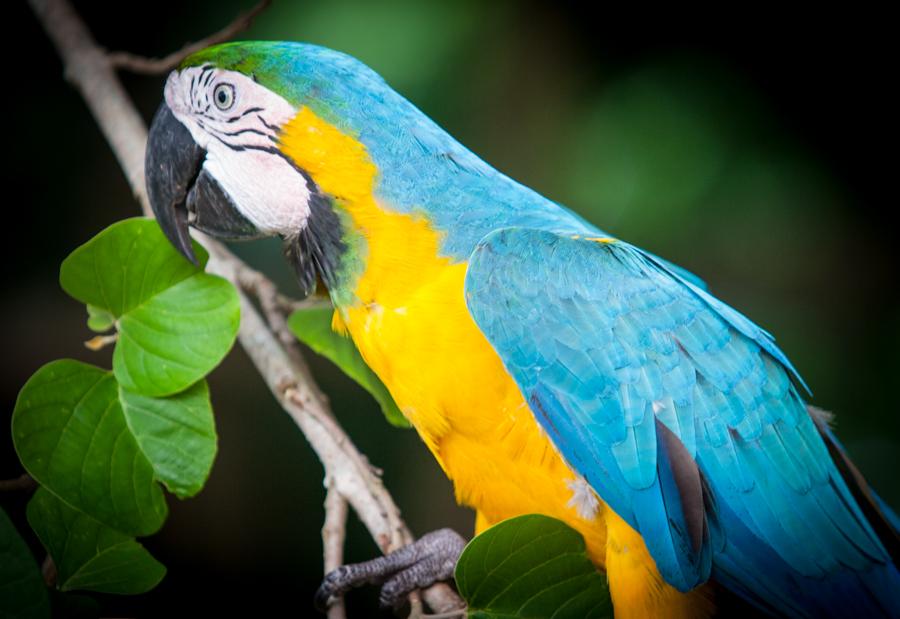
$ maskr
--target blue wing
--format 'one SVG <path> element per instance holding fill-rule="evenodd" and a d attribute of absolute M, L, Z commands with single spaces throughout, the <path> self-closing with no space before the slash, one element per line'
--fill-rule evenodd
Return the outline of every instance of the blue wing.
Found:
<path fill-rule="evenodd" d="M 766 332 L 648 254 L 623 242 L 599 242 L 532 229 L 512 228 L 492 232 L 477 247 L 470 259 L 466 280 L 466 301 L 474 320 L 501 357 L 539 421 L 569 463 L 621 517 L 641 533 L 664 579 L 683 592 L 714 576 L 744 596 L 786 615 L 805 616 L 812 607 L 835 612 L 827 598 L 857 586 L 871 588 L 881 578 L 900 585 L 896 568 L 840 476 L 791 378 L 800 378 Z M 878 592 L 869 596 L 875 612 L 879 609 Z M 816 594 L 809 582 L 832 591 Z"/>

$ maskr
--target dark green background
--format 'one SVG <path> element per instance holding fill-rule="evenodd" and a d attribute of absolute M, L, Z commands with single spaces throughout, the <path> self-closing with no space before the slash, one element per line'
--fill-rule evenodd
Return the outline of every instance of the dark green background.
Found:
<path fill-rule="evenodd" d="M 837 431 L 863 472 L 889 502 L 900 506 L 897 385 L 898 317 L 894 239 L 896 109 L 887 93 L 894 76 L 885 17 L 856 14 L 785 14 L 783 7 L 736 10 L 733 15 L 592 11 L 572 4 L 373 1 L 282 2 L 263 15 L 245 38 L 297 39 L 324 44 L 356 55 L 489 163 L 555 200 L 570 205 L 609 232 L 667 257 L 704 277 L 715 293 L 772 332 L 815 392 L 814 403 L 837 413 Z M 304 617 L 321 573 L 322 468 L 289 419 L 274 403 L 242 352 L 237 349 L 210 379 L 220 436 L 220 453 L 206 490 L 191 501 L 170 500 L 171 516 L 162 532 L 145 543 L 170 571 L 160 588 L 137 599 L 102 597 L 104 615 L 208 614 L 243 608 L 265 613 L 286 604 Z M 7 178 L 4 214 L 3 393 L 4 410 L 11 414 L 17 390 L 34 370 L 53 358 L 72 357 L 108 366 L 108 354 L 89 353 L 80 343 L 89 337 L 83 308 L 57 286 L 58 263 L 75 247 L 110 223 L 138 212 L 118 166 L 80 98 L 63 82 L 60 63 L 27 8 L 17 3 L 6 16 L 21 43 L 7 51 L 4 138 Z M 389 428 L 371 400 L 324 362 L 314 368 L 338 415 L 358 445 L 379 468 L 416 534 L 448 524 L 469 535 L 473 514 L 455 506 L 451 488 L 414 432 Z M 158 56 L 221 27 L 246 3 L 206 1 L 189 3 L 77 3 L 104 46 Z M 241 254 L 280 281 L 288 293 L 295 289 L 275 242 L 238 247 Z M 124 77 L 147 119 L 160 100 L 163 78 Z M 357 522 L 353 524 L 346 554 L 351 561 L 371 557 L 377 550 Z M 5 430 L 0 436 L 0 477 L 15 477 L 21 472 Z M 22 528 L 24 497 L 0 496 L 15 522 Z M 372 592 L 351 595 L 350 607 L 364 615 L 375 607 Z"/>

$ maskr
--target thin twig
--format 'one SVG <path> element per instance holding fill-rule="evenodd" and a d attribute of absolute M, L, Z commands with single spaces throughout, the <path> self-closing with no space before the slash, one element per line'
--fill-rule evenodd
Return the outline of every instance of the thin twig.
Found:
<path fill-rule="evenodd" d="M 36 489 L 38 485 L 37 483 L 29 474 L 25 473 L 17 478 L 4 480 L 0 480 L 0 492 L 17 491 L 24 491 L 28 492 Z"/>
<path fill-rule="evenodd" d="M 276 303 L 286 315 L 290 315 L 293 311 L 315 308 L 327 307 L 334 308 L 330 300 L 319 296 L 311 296 L 302 300 L 292 298 L 279 293 L 275 299 Z"/>
<path fill-rule="evenodd" d="M 284 309 L 269 316 L 277 324 L 269 327 L 240 286 L 240 274 L 250 269 L 221 244 L 200 233 L 197 240 L 211 253 L 207 269 L 225 278 L 237 286 L 241 309 L 240 342 L 274 396 L 299 427 L 322 463 L 326 478 L 333 480 L 336 490 L 348 501 L 383 552 L 395 550 L 413 541 L 413 537 L 400 516 L 400 511 L 378 476 L 332 415 L 327 400 L 313 380 L 294 340 L 282 336 L 286 329 L 278 320 L 284 321 Z M 147 135 L 146 126 L 119 81 L 108 58 L 92 38 L 85 25 L 66 0 L 28 0 L 62 57 L 67 77 L 80 91 L 116 155 L 145 214 L 152 217 L 144 182 L 144 153 Z M 422 592 L 429 606 L 439 613 L 461 608 L 464 604 L 451 588 L 439 583 Z M 413 610 L 422 608 L 417 594 L 409 596 Z M 283 299 L 272 303 L 281 306 L 291 303 Z"/>
<path fill-rule="evenodd" d="M 294 310 L 317 306 L 324 306 L 331 307 L 330 302 L 314 298 L 304 301 L 297 301 L 280 294 L 274 283 L 261 273 L 247 266 L 242 264 L 235 271 L 236 282 L 246 292 L 255 296 L 265 317 L 269 327 L 277 336 L 282 345 L 295 362 L 299 364 L 304 364 L 297 340 L 288 327 L 287 318 Z"/>
<path fill-rule="evenodd" d="M 209 46 L 227 41 L 249 28 L 255 18 L 271 4 L 271 0 L 261 0 L 258 4 L 248 11 L 240 14 L 229 24 L 219 31 L 199 41 L 190 44 L 162 58 L 149 58 L 122 51 L 112 52 L 108 54 L 109 61 L 114 68 L 147 75 L 159 75 L 167 73 L 175 68 L 188 56 Z"/>
<path fill-rule="evenodd" d="M 343 552 L 346 533 L 346 526 L 348 511 L 348 505 L 346 501 L 336 489 L 330 479 L 326 479 L 325 518 L 322 530 L 324 569 L 325 574 L 343 565 Z M 342 597 L 336 597 L 329 607 L 327 615 L 328 619 L 347 619 Z"/>

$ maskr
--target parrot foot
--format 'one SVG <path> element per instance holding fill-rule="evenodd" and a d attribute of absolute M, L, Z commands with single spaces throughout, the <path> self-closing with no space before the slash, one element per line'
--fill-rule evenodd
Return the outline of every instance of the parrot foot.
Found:
<path fill-rule="evenodd" d="M 449 527 L 428 533 L 416 541 L 384 556 L 362 563 L 343 565 L 327 574 L 315 595 L 315 605 L 319 610 L 325 612 L 333 595 L 340 595 L 352 588 L 367 584 L 383 584 L 379 598 L 381 606 L 387 608 L 396 608 L 411 591 L 429 586 L 439 581 L 452 579 L 457 561 L 467 541 Z"/>

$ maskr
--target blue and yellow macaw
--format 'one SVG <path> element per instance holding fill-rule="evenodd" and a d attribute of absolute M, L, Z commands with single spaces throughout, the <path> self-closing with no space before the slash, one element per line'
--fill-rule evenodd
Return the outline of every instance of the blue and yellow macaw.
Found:
<path fill-rule="evenodd" d="M 495 170 L 461 145 L 359 61 L 340 53 L 304 43 L 244 42 L 211 47 L 188 58 L 166 82 L 165 99 L 151 129 L 147 158 L 148 190 L 159 221 L 172 242 L 191 259 L 188 226 L 231 240 L 280 235 L 305 293 L 322 280 L 335 306 L 334 328 L 349 335 L 454 484 L 458 501 L 476 509 L 476 531 L 518 514 L 541 513 L 563 520 L 583 534 L 592 560 L 606 572 L 617 617 L 707 617 L 741 608 L 786 617 L 900 616 L 897 518 L 864 483 L 820 414 L 806 405 L 801 377 L 768 333 L 709 293 L 697 277 L 604 231 Z"/>

